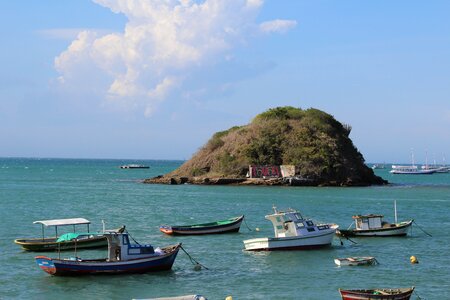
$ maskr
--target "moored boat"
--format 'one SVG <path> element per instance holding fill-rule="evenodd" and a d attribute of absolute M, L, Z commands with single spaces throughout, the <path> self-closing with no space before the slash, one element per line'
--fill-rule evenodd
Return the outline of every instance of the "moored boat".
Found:
<path fill-rule="evenodd" d="M 238 232 L 240 228 L 242 222 L 244 218 L 244 214 L 240 216 L 214 222 L 188 225 L 177 226 L 161 225 L 160 227 L 160 231 L 166 234 L 171 235 L 192 235 L 215 234 L 220 234 L 225 233 Z"/>
<path fill-rule="evenodd" d="M 414 290 L 414 286 L 409 288 L 396 288 L 392 289 L 388 288 L 376 289 L 355 289 L 347 290 L 339 289 L 339 291 L 343 300 L 409 300 Z"/>
<path fill-rule="evenodd" d="M 131 244 L 128 233 L 118 232 L 110 231 L 112 232 L 106 232 L 102 235 L 108 240 L 108 253 L 107 257 L 98 259 L 83 259 L 76 257 L 63 259 L 57 258 L 51 258 L 44 256 L 36 256 L 35 259 L 41 269 L 51 275 L 64 276 L 74 276 L 90 274 L 111 274 L 134 273 L 142 273 L 166 270 L 171 269 L 178 252 L 181 247 L 181 243 L 175 245 L 154 249 L 152 245 Z"/>
<path fill-rule="evenodd" d="M 273 223 L 275 237 L 271 238 L 267 237 L 261 238 L 256 238 L 243 241 L 246 251 L 264 251 L 287 250 L 315 249 L 330 246 L 338 226 L 334 224 L 316 224 L 310 219 L 305 219 L 298 211 L 290 209 L 285 211 L 279 211 L 273 206 L 274 213 L 264 217 Z"/>
<path fill-rule="evenodd" d="M 22 238 L 14 240 L 15 243 L 21 246 L 24 250 L 31 251 L 41 251 L 64 250 L 74 249 L 75 247 L 79 249 L 84 248 L 94 248 L 107 247 L 107 240 L 102 234 L 89 232 L 89 227 L 90 221 L 83 218 L 74 218 L 70 219 L 60 219 L 36 221 L 33 224 L 41 224 L 42 228 L 42 238 Z M 73 226 L 74 231 L 70 236 L 66 234 L 67 235 L 58 236 L 58 227 Z M 55 232 L 55 237 L 45 237 L 45 228 L 54 226 Z M 87 225 L 87 232 L 75 232 L 75 229 L 77 225 Z"/>
<path fill-rule="evenodd" d="M 436 170 L 434 169 L 418 169 L 418 167 L 414 165 L 409 166 L 403 165 L 405 166 L 399 165 L 392 165 L 392 169 L 390 172 L 391 174 L 395 174 L 414 175 L 423 175 L 432 174 L 436 172 Z"/>
<path fill-rule="evenodd" d="M 119 167 L 122 169 L 149 169 L 149 166 L 145 165 L 137 164 L 126 164 L 128 165 L 123 165 Z"/>
<path fill-rule="evenodd" d="M 361 215 L 351 216 L 354 220 L 349 229 L 338 229 L 336 233 L 339 235 L 346 237 L 359 236 L 406 236 L 408 231 L 412 225 L 413 220 L 410 220 L 398 223 L 390 223 L 383 221 L 383 215 L 370 214 L 368 215 Z M 355 224 L 355 228 L 351 228 L 353 224 Z"/>
<path fill-rule="evenodd" d="M 375 257 L 350 257 L 346 258 L 338 258 L 334 259 L 335 264 L 339 266 L 351 266 L 370 265 L 374 265 L 378 263 Z"/>

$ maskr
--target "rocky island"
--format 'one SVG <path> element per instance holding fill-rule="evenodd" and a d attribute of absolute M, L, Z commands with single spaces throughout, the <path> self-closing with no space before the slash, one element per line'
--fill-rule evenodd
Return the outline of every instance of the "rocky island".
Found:
<path fill-rule="evenodd" d="M 350 125 L 341 124 L 331 115 L 317 109 L 312 108 L 304 110 L 292 107 L 276 107 L 256 116 L 249 125 L 236 126 L 224 131 L 215 133 L 205 145 L 190 159 L 177 169 L 167 174 L 144 180 L 145 183 L 181 184 L 185 183 L 198 184 L 277 185 L 324 186 L 363 186 L 387 184 L 385 180 L 375 175 L 372 169 L 366 166 L 362 154 L 357 150 L 349 136 L 351 129 Z"/>

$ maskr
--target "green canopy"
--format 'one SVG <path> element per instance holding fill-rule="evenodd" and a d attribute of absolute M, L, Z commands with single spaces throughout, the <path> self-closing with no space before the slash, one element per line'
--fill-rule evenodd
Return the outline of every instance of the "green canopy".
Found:
<path fill-rule="evenodd" d="M 76 239 L 77 239 L 81 236 L 90 236 L 95 234 L 93 233 L 67 233 L 62 235 L 61 235 L 56 242 L 61 242 L 70 241 Z"/>

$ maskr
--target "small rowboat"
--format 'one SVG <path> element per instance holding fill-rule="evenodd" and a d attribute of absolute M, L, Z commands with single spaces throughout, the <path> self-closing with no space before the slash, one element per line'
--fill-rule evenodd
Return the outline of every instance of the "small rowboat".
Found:
<path fill-rule="evenodd" d="M 240 228 L 242 222 L 244 218 L 244 215 L 241 216 L 218 221 L 214 222 L 198 224 L 178 226 L 160 225 L 160 231 L 166 234 L 171 235 L 191 235 L 214 234 L 220 234 L 225 233 L 238 232 Z"/>
<path fill-rule="evenodd" d="M 375 289 L 363 290 L 365 289 L 357 290 L 359 289 L 351 290 L 345 290 L 339 289 L 339 291 L 343 300 L 409 300 L 414 290 L 414 286 L 410 288 L 384 289 Z"/>
<path fill-rule="evenodd" d="M 375 265 L 379 262 L 373 257 L 350 257 L 346 258 L 338 258 L 334 259 L 335 264 L 339 266 L 350 266 L 369 265 Z"/>

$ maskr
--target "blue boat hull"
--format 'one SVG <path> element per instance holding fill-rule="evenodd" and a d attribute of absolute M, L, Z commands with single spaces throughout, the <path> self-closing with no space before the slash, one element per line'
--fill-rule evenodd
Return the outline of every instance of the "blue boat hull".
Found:
<path fill-rule="evenodd" d="M 45 256 L 37 256 L 35 259 L 40 268 L 51 275 L 60 276 L 75 276 L 93 274 L 114 274 L 137 273 L 143 273 L 167 270 L 171 269 L 181 245 L 178 244 L 169 252 L 163 255 L 126 261 L 116 261 L 112 262 L 105 259 L 95 260 L 59 259 L 49 258 Z"/>

